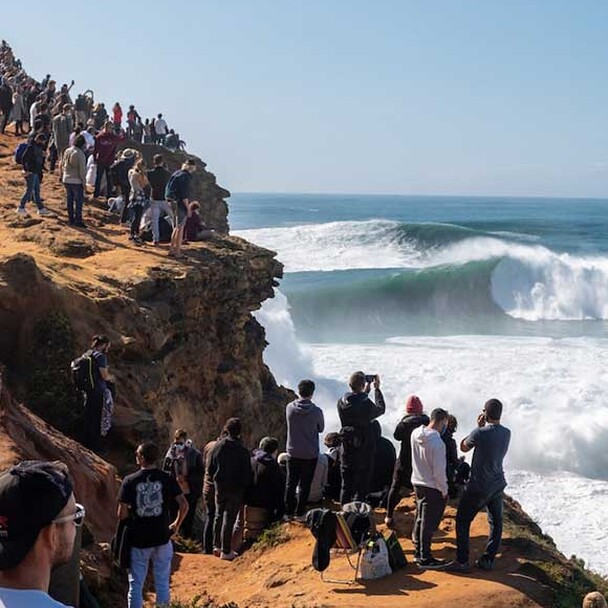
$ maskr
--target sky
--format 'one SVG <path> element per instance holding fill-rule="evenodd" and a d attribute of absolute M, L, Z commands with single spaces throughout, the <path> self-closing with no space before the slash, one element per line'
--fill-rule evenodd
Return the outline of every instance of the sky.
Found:
<path fill-rule="evenodd" d="M 143 117 L 162 113 L 185 141 L 190 152 L 204 159 L 220 184 L 235 192 L 313 192 L 591 197 L 608 196 L 608 40 L 604 29 L 608 19 L 608 3 L 604 0 L 346 0 L 144 0 L 81 2 L 69 5 L 29 0 L 26 15 L 20 3 L 3 5 L 0 36 L 8 41 L 29 72 L 40 79 L 49 71 L 61 83 L 76 80 L 75 90 L 93 89 L 99 101 L 135 104 Z"/>

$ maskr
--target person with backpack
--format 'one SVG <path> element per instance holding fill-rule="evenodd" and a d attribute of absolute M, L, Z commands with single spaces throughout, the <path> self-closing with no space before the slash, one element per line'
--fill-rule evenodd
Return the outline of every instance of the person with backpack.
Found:
<path fill-rule="evenodd" d="M 113 132 L 113 124 L 108 120 L 105 124 L 102 132 L 96 136 L 93 152 L 93 157 L 97 168 L 93 198 L 99 198 L 101 191 L 101 186 L 104 174 L 106 178 L 106 194 L 108 199 L 112 194 L 112 181 L 110 173 L 110 169 L 115 160 L 117 144 L 123 139 Z"/>
<path fill-rule="evenodd" d="M 186 221 L 191 212 L 189 207 L 192 185 L 192 175 L 196 170 L 196 161 L 193 159 L 189 159 L 182 164 L 181 169 L 173 173 L 166 186 L 165 199 L 172 204 L 175 224 L 171 239 L 171 243 L 168 255 L 179 259 L 184 257 L 181 251 L 181 249 Z"/>
<path fill-rule="evenodd" d="M 392 527 L 394 510 L 401 499 L 401 489 L 405 488 L 408 494 L 413 490 L 411 479 L 412 473 L 411 434 L 418 427 L 428 425 L 430 421 L 427 415 L 423 413 L 423 404 L 417 395 L 410 395 L 406 402 L 406 415 L 398 424 L 394 432 L 394 438 L 400 442 L 400 451 L 393 472 L 393 477 L 387 500 L 387 513 L 385 519 L 385 523 L 388 527 Z"/>
<path fill-rule="evenodd" d="M 337 407 L 342 427 L 341 431 L 343 448 L 341 465 L 342 481 L 340 501 L 342 505 L 346 504 L 354 500 L 365 501 L 369 490 L 371 476 L 373 468 L 376 439 L 372 426 L 372 421 L 385 413 L 385 402 L 380 387 L 380 379 L 379 375 L 367 376 L 362 372 L 356 372 L 350 376 L 349 385 L 352 390 L 339 400 Z M 371 390 L 372 382 L 375 390 L 375 402 L 370 399 L 368 395 Z"/>
<path fill-rule="evenodd" d="M 23 168 L 23 174 L 25 179 L 26 189 L 17 209 L 17 213 L 21 215 L 26 215 L 27 213 L 25 206 L 27 202 L 34 201 L 38 209 L 37 214 L 43 216 L 51 215 L 51 213 L 42 203 L 40 192 L 40 186 L 43 174 L 44 166 L 46 138 L 43 133 L 38 133 L 22 152 L 21 161 Z"/>
<path fill-rule="evenodd" d="M 174 441 L 166 452 L 163 469 L 176 479 L 186 498 L 189 506 L 189 511 L 182 525 L 182 533 L 184 537 L 194 539 L 192 531 L 198 503 L 203 491 L 204 466 L 202 453 L 191 442 L 185 429 L 177 429 L 174 434 Z"/>
<path fill-rule="evenodd" d="M 237 556 L 232 547 L 233 529 L 240 510 L 243 504 L 245 491 L 251 482 L 252 474 L 249 451 L 243 446 L 241 439 L 242 426 L 239 418 L 230 418 L 226 423 L 223 431 L 224 437 L 217 442 L 211 454 L 208 472 L 215 486 L 216 508 L 214 526 L 214 552 L 221 560 L 233 561 Z"/>
<path fill-rule="evenodd" d="M 83 228 L 86 227 L 83 221 L 82 212 L 84 201 L 84 195 L 86 184 L 86 156 L 84 152 L 86 145 L 86 141 L 83 135 L 79 134 L 74 141 L 74 145 L 68 148 L 65 152 L 62 159 L 62 181 L 65 187 L 67 199 L 66 201 L 69 221 L 70 225 Z"/>
<path fill-rule="evenodd" d="M 416 518 L 413 533 L 413 540 L 415 552 L 414 560 L 421 569 L 440 569 L 447 566 L 448 562 L 435 558 L 431 551 L 432 537 L 441 521 L 448 497 L 448 487 L 446 469 L 446 449 L 441 437 L 447 425 L 448 412 L 441 408 L 436 408 L 431 413 L 429 424 L 417 428 L 411 432 L 412 474 L 411 480 L 416 496 Z"/>
<path fill-rule="evenodd" d="M 188 503 L 175 479 L 158 468 L 159 450 L 155 444 L 147 442 L 138 446 L 136 453 L 136 461 L 140 470 L 125 477 L 119 491 L 118 519 L 127 521 L 131 548 L 130 552 L 128 604 L 129 608 L 143 608 L 143 588 L 151 561 L 156 594 L 157 606 L 170 606 L 170 579 L 173 554 L 172 536 L 178 532 L 188 512 Z M 171 516 L 172 507 L 176 502 L 178 507 L 176 517 Z"/>
<path fill-rule="evenodd" d="M 114 380 L 108 370 L 107 355 L 112 344 L 106 335 L 95 335 L 92 340 L 91 348 L 71 364 L 76 388 L 84 392 L 84 446 L 97 453 L 101 447 L 102 420 L 105 392 L 108 388 L 108 383 Z"/>
<path fill-rule="evenodd" d="M 285 518 L 289 520 L 294 518 L 303 519 L 307 504 L 319 454 L 319 435 L 324 429 L 324 418 L 323 411 L 311 400 L 315 390 L 315 383 L 311 380 L 302 380 L 298 385 L 299 398 L 286 406 L 287 438 L 287 479 L 285 493 Z M 296 493 L 299 487 L 299 492 L 296 499 Z"/>

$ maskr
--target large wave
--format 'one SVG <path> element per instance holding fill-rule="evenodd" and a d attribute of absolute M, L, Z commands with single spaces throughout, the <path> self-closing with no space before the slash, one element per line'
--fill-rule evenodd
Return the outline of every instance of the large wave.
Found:
<path fill-rule="evenodd" d="M 506 314 L 513 318 L 531 321 L 608 320 L 608 258 L 582 257 L 556 252 L 532 241 L 530 234 L 496 233 L 447 224 L 402 224 L 381 219 L 363 222 L 343 222 L 243 231 L 241 235 L 263 246 L 276 250 L 288 273 L 301 272 L 332 272 L 333 277 L 309 276 L 286 280 L 286 292 L 297 292 L 298 301 L 292 302 L 297 318 L 313 325 L 321 318 L 327 318 L 324 312 L 354 314 L 364 323 L 383 326 L 389 318 L 420 313 L 437 316 L 463 316 Z M 350 271 L 345 276 L 335 271 Z M 307 289 L 297 289 L 303 282 Z"/>

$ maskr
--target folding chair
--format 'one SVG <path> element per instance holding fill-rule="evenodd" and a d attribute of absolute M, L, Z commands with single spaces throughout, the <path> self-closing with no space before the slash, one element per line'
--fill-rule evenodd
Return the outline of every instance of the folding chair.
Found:
<path fill-rule="evenodd" d="M 333 546 L 332 552 L 336 553 L 340 553 L 346 556 L 349 565 L 354 571 L 353 580 L 335 579 L 325 578 L 326 571 L 321 572 L 321 581 L 326 582 L 352 585 L 356 583 L 357 576 L 359 569 L 362 552 L 365 545 L 365 540 L 359 546 L 354 539 L 350 529 L 346 522 L 343 513 L 335 513 L 336 517 L 336 540 Z M 354 566 L 350 556 L 357 552 L 357 561 Z"/>

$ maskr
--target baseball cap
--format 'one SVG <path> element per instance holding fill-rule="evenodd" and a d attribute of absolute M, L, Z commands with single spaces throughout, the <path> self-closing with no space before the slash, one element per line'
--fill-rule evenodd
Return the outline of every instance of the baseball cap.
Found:
<path fill-rule="evenodd" d="M 15 567 L 23 560 L 34 545 L 40 531 L 51 523 L 65 507 L 73 491 L 73 484 L 68 474 L 67 469 L 63 470 L 61 463 L 38 461 L 24 461 L 0 474 L 0 570 L 7 570 Z"/>

